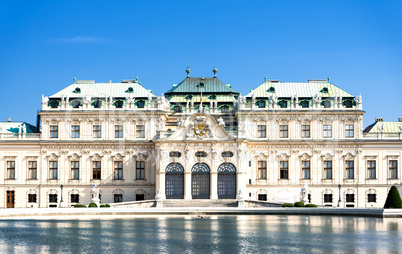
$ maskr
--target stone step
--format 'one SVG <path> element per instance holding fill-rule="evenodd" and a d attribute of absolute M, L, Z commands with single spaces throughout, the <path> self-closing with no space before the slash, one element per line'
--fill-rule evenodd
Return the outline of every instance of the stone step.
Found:
<path fill-rule="evenodd" d="M 237 200 L 235 199 L 221 200 L 206 200 L 202 199 L 192 200 L 172 199 L 168 199 L 163 201 L 163 207 L 237 207 Z"/>

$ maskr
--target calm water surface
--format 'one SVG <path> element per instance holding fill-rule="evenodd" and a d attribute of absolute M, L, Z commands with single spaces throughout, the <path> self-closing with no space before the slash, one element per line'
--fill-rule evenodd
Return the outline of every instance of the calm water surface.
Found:
<path fill-rule="evenodd" d="M 24 220 L 0 221 L 0 252 L 5 253 L 54 253 L 58 252 L 69 253 L 185 253 L 343 253 L 402 253 L 402 219 L 387 219 L 319 216 L 255 216 L 206 216 L 202 219 L 192 216 L 183 217 L 163 216 L 100 220 Z"/>

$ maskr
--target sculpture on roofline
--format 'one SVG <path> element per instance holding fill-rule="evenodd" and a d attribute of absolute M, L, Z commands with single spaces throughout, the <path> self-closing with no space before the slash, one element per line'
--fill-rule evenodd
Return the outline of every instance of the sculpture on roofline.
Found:
<path fill-rule="evenodd" d="M 225 123 L 223 118 L 221 117 L 217 119 L 218 125 L 222 125 L 225 126 Z"/>

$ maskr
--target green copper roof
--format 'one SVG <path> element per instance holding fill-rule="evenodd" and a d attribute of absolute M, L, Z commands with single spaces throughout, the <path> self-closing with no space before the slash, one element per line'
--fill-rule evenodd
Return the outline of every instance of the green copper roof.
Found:
<path fill-rule="evenodd" d="M 188 77 L 180 83 L 169 90 L 164 94 L 181 93 L 200 93 L 201 91 L 204 93 L 231 93 L 240 94 L 233 89 L 228 85 L 227 85 L 222 82 L 217 78 L 210 78 L 192 77 Z M 199 84 L 204 83 L 204 88 Z"/>
<path fill-rule="evenodd" d="M 215 100 L 219 102 L 233 102 L 235 99 L 233 94 L 231 95 L 225 95 L 227 94 L 221 95 L 217 94 Z M 183 95 L 174 95 L 168 100 L 171 102 L 183 102 L 183 103 L 187 102 L 187 96 Z M 203 102 L 208 102 L 208 104 L 211 100 L 211 95 L 204 95 L 203 93 Z M 193 101 L 196 102 L 200 102 L 200 94 L 196 94 L 192 96 Z"/>
<path fill-rule="evenodd" d="M 402 122 L 386 122 L 380 121 L 373 124 L 366 128 L 364 132 L 370 134 L 382 132 L 387 133 L 399 133 L 400 131 L 399 126 L 402 126 Z M 384 131 L 379 131 L 382 129 Z"/>
<path fill-rule="evenodd" d="M 25 122 L 0 122 L 0 133 L 19 133 L 20 131 L 20 125 L 22 131 L 24 125 L 26 129 L 26 133 L 36 133 L 38 132 L 35 126 L 29 124 Z"/>
<path fill-rule="evenodd" d="M 76 83 L 78 84 L 73 84 L 67 87 L 53 95 L 49 98 L 60 98 L 64 96 L 73 97 L 82 97 L 86 96 L 95 97 L 110 97 L 108 96 L 117 97 L 122 97 L 122 98 L 131 96 L 134 97 L 143 97 L 154 96 L 150 91 L 146 89 L 138 83 Z M 132 90 L 128 88 L 132 88 Z"/>
<path fill-rule="evenodd" d="M 291 97 L 295 95 L 299 97 L 312 97 L 318 94 L 322 97 L 332 97 L 336 95 L 339 95 L 343 97 L 355 97 L 350 94 L 336 86 L 331 83 L 323 82 L 310 82 L 306 83 L 288 82 L 271 82 L 267 81 L 255 89 L 250 92 L 246 97 L 251 97 L 255 93 L 257 97 L 269 97 L 272 93 L 279 97 Z M 274 91 L 275 92 L 267 92 L 272 86 Z M 327 92 L 324 91 L 327 90 Z"/>

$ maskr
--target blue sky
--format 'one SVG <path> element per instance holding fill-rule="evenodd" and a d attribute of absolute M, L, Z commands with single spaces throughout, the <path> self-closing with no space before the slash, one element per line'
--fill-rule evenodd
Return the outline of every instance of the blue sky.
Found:
<path fill-rule="evenodd" d="M 219 78 L 243 94 L 260 85 L 264 78 L 303 82 L 309 79 L 324 79 L 330 76 L 331 82 L 355 95 L 362 94 L 365 126 L 373 122 L 374 117 L 383 117 L 388 121 L 395 121 L 402 116 L 401 104 L 402 84 L 402 1 L 380 1 L 366 0 L 356 1 L 210 1 L 1 1 L 0 6 L 0 86 L 2 90 L 0 104 L 0 121 L 7 121 L 7 116 L 16 121 L 25 121 L 35 124 L 37 111 L 40 107 L 41 94 L 52 95 L 73 82 L 73 78 L 95 80 L 99 82 L 115 81 L 138 77 L 144 86 L 159 95 L 185 78 L 185 70 L 189 59 L 192 76 L 212 76 L 215 58 Z"/>

